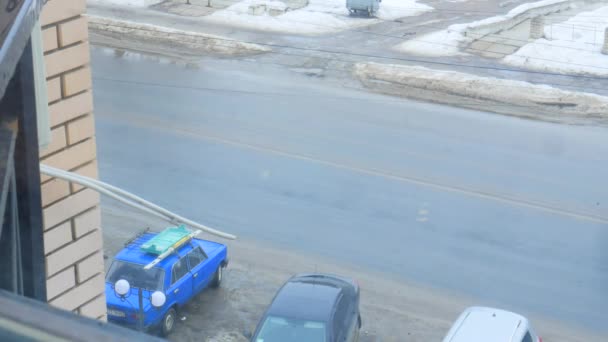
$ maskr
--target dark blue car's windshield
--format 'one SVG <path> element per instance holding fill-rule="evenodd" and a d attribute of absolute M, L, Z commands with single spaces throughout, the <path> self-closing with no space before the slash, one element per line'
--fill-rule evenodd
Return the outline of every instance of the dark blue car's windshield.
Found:
<path fill-rule="evenodd" d="M 268 316 L 258 334 L 254 340 L 257 342 L 281 342 L 285 341 L 298 342 L 326 342 L 326 325 L 322 322 L 302 320 L 279 317 Z"/>
<path fill-rule="evenodd" d="M 121 279 L 127 280 L 132 287 L 146 289 L 151 291 L 158 290 L 162 291 L 163 289 L 164 270 L 157 268 L 152 268 L 145 271 L 142 265 L 116 260 L 112 263 L 105 280 L 113 284 L 117 281 Z"/>

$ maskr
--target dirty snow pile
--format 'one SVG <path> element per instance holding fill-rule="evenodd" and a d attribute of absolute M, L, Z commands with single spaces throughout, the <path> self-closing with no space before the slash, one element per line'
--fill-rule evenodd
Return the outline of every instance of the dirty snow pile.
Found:
<path fill-rule="evenodd" d="M 514 8 L 506 14 L 492 17 L 484 19 L 468 24 L 468 28 L 477 28 L 483 26 L 504 22 L 524 14 L 529 14 L 529 17 L 534 17 L 541 13 L 544 14 L 542 9 L 556 5 L 563 5 L 565 9 L 571 5 L 571 0 L 542 0 L 537 2 L 525 3 Z"/>
<path fill-rule="evenodd" d="M 460 51 L 460 45 L 466 41 L 465 37 L 463 34 L 465 27 L 461 24 L 456 24 L 448 27 L 446 30 L 442 30 L 423 35 L 417 38 L 411 39 L 394 47 L 394 50 L 413 55 L 434 57 L 462 55 L 466 54 Z"/>
<path fill-rule="evenodd" d="M 379 9 L 377 14 L 376 12 L 376 17 L 383 20 L 394 20 L 400 18 L 414 16 L 433 10 L 433 8 L 427 5 L 418 3 L 414 0 L 381 0 Z"/>
<path fill-rule="evenodd" d="M 543 71 L 576 74 L 608 75 L 608 55 L 601 54 L 605 30 L 608 26 L 608 5 L 595 10 L 581 13 L 562 23 L 546 25 L 544 31 L 544 37 L 526 45 L 513 54 L 504 58 L 503 62 L 510 65 Z"/>
<path fill-rule="evenodd" d="M 256 44 L 240 42 L 226 37 L 190 31 L 184 31 L 162 26 L 141 23 L 124 20 L 88 15 L 89 30 L 117 34 L 124 38 L 129 37 L 144 41 L 148 40 L 156 43 L 161 42 L 169 42 L 173 44 L 177 44 L 200 51 L 226 56 L 241 55 L 260 53 L 271 51 L 270 48 Z"/>
<path fill-rule="evenodd" d="M 243 0 L 223 10 L 217 11 L 204 19 L 209 21 L 259 30 L 285 33 L 302 34 L 320 34 L 375 24 L 378 20 L 368 18 L 350 17 L 347 9 L 345 0 L 310 0 L 308 5 L 302 8 L 294 10 L 285 7 L 284 2 L 273 0 Z M 376 16 L 383 20 L 393 20 L 401 17 L 418 15 L 424 12 L 432 10 L 429 6 L 418 4 L 416 0 L 383 0 L 380 5 L 380 9 Z M 254 13 L 252 8 L 257 8 L 258 12 Z"/>
<path fill-rule="evenodd" d="M 354 69 L 355 75 L 367 86 L 372 88 L 380 84 L 383 88 L 391 85 L 394 89 L 393 93 L 408 94 L 407 87 L 461 96 L 474 99 L 521 105 L 532 107 L 550 103 L 556 106 L 555 113 L 566 112 L 581 115 L 596 115 L 605 116 L 608 111 L 608 97 L 586 93 L 568 91 L 544 85 L 538 85 L 527 82 L 478 76 L 459 72 L 429 69 L 424 67 L 373 63 L 357 63 Z"/>
<path fill-rule="evenodd" d="M 152 2 L 149 0 L 87 0 L 87 2 L 103 5 L 116 5 L 134 7 L 144 7 L 149 6 Z"/>
<path fill-rule="evenodd" d="M 460 52 L 460 48 L 473 40 L 466 36 L 464 32 L 475 30 L 479 30 L 484 28 L 511 22 L 517 17 L 526 15 L 530 16 L 535 15 L 535 10 L 554 5 L 568 5 L 568 0 L 543 0 L 541 1 L 523 4 L 512 9 L 507 14 L 487 18 L 469 23 L 451 25 L 447 29 L 433 32 L 407 41 L 394 47 L 394 50 L 414 55 L 435 57 L 462 55 L 466 53 Z"/>

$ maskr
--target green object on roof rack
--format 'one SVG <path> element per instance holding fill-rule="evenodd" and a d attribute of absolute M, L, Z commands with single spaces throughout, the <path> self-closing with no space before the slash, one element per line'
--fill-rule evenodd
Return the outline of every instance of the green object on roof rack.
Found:
<path fill-rule="evenodd" d="M 159 255 L 165 252 L 172 247 L 176 248 L 188 241 L 191 237 L 192 232 L 183 225 L 167 228 L 148 241 L 141 245 L 141 250 L 152 254 Z"/>

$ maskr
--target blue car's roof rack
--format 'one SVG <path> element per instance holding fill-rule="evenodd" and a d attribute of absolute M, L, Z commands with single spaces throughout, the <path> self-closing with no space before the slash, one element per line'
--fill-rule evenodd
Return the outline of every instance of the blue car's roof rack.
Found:
<path fill-rule="evenodd" d="M 148 227 L 144 229 L 137 233 L 132 237 L 125 242 L 124 245 L 126 247 L 133 243 L 136 240 L 145 234 L 150 232 L 150 228 Z"/>
<path fill-rule="evenodd" d="M 140 246 L 140 250 L 144 252 L 157 255 L 157 258 L 148 264 L 144 266 L 144 269 L 150 269 L 160 262 L 165 258 L 193 239 L 196 235 L 200 234 L 200 230 L 193 231 L 187 228 L 183 225 L 167 228 L 157 235 Z"/>

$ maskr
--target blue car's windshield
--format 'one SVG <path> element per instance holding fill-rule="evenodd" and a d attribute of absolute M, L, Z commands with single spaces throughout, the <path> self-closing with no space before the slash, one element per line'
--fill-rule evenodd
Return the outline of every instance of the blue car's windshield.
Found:
<path fill-rule="evenodd" d="M 115 260 L 112 264 L 106 276 L 106 281 L 107 281 L 113 284 L 117 281 L 121 279 L 127 280 L 132 287 L 146 289 L 152 291 L 158 290 L 162 291 L 163 289 L 164 270 L 157 268 L 152 268 L 145 271 L 142 265 Z"/>
<path fill-rule="evenodd" d="M 279 342 L 283 341 L 300 342 L 322 342 L 326 341 L 326 327 L 325 323 L 321 322 L 293 319 L 280 317 L 268 316 L 258 334 L 254 340 L 257 342 Z"/>

